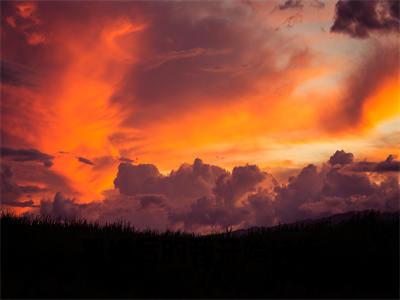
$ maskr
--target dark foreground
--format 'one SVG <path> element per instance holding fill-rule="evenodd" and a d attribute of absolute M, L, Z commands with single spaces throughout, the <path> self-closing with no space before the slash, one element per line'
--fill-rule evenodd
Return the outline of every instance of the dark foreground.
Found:
<path fill-rule="evenodd" d="M 197 236 L 174 233 L 157 234 L 153 232 L 138 233 L 120 224 L 104 227 L 78 222 L 63 224 L 44 220 L 35 221 L 7 216 L 1 217 L 1 298 L 17 297 L 42 298 L 78 297 L 82 298 L 93 297 L 150 297 L 154 298 L 181 297 L 295 297 L 299 298 L 324 297 L 399 298 L 399 215 L 364 212 L 338 224 L 322 221 L 312 224 L 288 225 L 256 230 L 244 235 L 226 234 L 207 236 Z"/>

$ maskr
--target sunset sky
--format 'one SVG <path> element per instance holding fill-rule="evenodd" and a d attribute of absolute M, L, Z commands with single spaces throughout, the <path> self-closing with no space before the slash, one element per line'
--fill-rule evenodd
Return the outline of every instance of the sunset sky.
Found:
<path fill-rule="evenodd" d="M 287 216 L 286 199 L 280 200 L 290 189 L 289 177 L 311 172 L 322 178 L 320 191 L 304 200 L 310 211 L 322 210 L 323 196 L 336 203 L 340 197 L 354 200 L 357 195 L 369 203 L 363 208 L 380 207 L 368 197 L 380 197 L 385 183 L 392 182 L 392 197 L 398 198 L 398 159 L 400 140 L 399 42 L 399 1 L 353 1 L 295 0 L 269 1 L 221 1 L 200 2 L 188 1 L 41 1 L 35 2 L 1 1 L 1 131 L 2 205 L 20 212 L 56 212 L 58 205 L 67 211 L 96 219 L 111 215 L 158 228 L 181 222 L 187 228 L 216 224 L 250 225 L 266 216 L 255 216 L 250 208 L 261 202 L 265 211 L 286 211 L 279 216 Z M 335 176 L 356 176 L 357 183 L 368 181 L 372 192 L 327 192 L 333 185 L 326 182 Z M 235 173 L 250 170 L 252 184 L 235 189 Z M 335 152 L 344 149 L 337 156 L 352 157 L 351 162 L 341 163 L 339 172 L 328 161 Z M 221 173 L 232 201 L 218 193 Z M 194 212 L 204 210 L 200 215 L 214 216 L 214 223 L 208 223 Z M 287 219 L 268 213 L 271 223 Z M 257 198 L 261 189 L 271 208 Z M 341 204 L 329 213 L 347 210 Z M 382 172 L 377 170 L 386 162 L 389 166 Z M 238 175 L 240 185 L 249 178 Z M 297 201 L 304 196 L 297 190 Z"/>

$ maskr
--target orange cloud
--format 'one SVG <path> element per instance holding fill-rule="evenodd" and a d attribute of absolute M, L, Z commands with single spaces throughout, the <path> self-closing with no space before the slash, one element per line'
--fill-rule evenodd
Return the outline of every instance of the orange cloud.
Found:
<path fill-rule="evenodd" d="M 370 95 L 366 101 L 363 107 L 363 128 L 370 128 L 375 126 L 379 124 L 383 121 L 393 118 L 400 115 L 400 93 L 399 82 L 398 78 L 394 77 L 395 78 L 390 78 L 385 81 L 381 85 L 374 94 Z"/>
<path fill-rule="evenodd" d="M 164 2 L 154 6 L 139 2 L 125 3 L 101 2 L 91 5 L 74 2 L 57 5 L 48 2 L 28 3 L 17 2 L 12 14 L 6 16 L 7 28 L 1 31 L 6 38 L 4 59 L 17 62 L 8 73 L 7 82 L 2 83 L 2 126 L 7 142 L 39 149 L 56 157 L 51 170 L 66 177 L 80 199 L 87 201 L 102 199 L 102 191 L 112 188 L 119 157 L 127 157 L 159 165 L 162 171 L 168 171 L 198 156 L 212 162 L 224 157 L 218 164 L 224 167 L 232 167 L 238 163 L 255 162 L 266 165 L 289 160 L 296 164 L 335 150 L 338 135 L 347 135 L 348 140 L 363 145 L 353 135 L 366 132 L 385 120 L 400 115 L 399 109 L 393 109 L 393 97 L 398 96 L 397 82 L 390 76 L 381 84 L 375 85 L 355 101 L 356 105 L 344 108 L 347 98 L 343 96 L 347 82 L 330 82 L 326 77 L 349 70 L 344 65 L 350 58 L 334 59 L 313 47 L 324 39 L 316 39 L 311 42 L 294 38 L 285 32 L 277 32 L 260 11 L 249 11 L 238 4 L 222 5 L 218 3 L 196 4 L 197 10 L 184 3 Z M 352 86 L 364 92 L 363 80 L 350 76 L 357 83 Z M 79 163 L 75 157 L 86 157 L 93 165 Z M 330 122 L 320 116 L 327 111 L 331 115 Z M 331 130 L 326 130 L 327 123 L 332 124 Z M 103 162 L 102 168 L 97 168 L 97 162 Z M 346 112 L 343 118 L 337 112 Z M 322 14 L 328 19 L 328 11 Z"/>
<path fill-rule="evenodd" d="M 70 48 L 70 64 L 60 76 L 61 83 L 53 93 L 47 96 L 55 100 L 49 122 L 52 126 L 42 133 L 38 145 L 42 149 L 52 153 L 63 150 L 90 158 L 105 155 L 118 155 L 117 150 L 110 144 L 108 137 L 118 130 L 120 121 L 124 114 L 110 104 L 110 99 L 116 86 L 124 74 L 124 66 L 117 65 L 122 58 L 128 58 L 124 53 L 123 47 L 116 42 L 127 35 L 144 29 L 144 25 L 128 23 L 124 21 L 117 20 L 114 24 L 110 24 L 110 28 L 105 28 L 95 36 L 91 42 L 93 46 L 89 51 L 80 40 L 70 40 L 74 44 Z M 104 190 L 112 187 L 114 172 L 94 172 L 92 167 L 80 164 L 76 161 L 72 162 L 69 156 L 63 156 L 58 159 L 54 169 L 61 173 L 66 174 L 76 189 L 84 197 L 88 199 L 95 199 Z"/>

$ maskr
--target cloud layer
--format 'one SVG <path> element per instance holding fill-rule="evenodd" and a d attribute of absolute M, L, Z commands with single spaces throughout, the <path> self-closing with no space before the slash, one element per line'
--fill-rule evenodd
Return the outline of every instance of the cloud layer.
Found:
<path fill-rule="evenodd" d="M 171 1 L 159 2 L 137 1 L 118 2 L 112 1 L 83 2 L 69 1 L 2 1 L 2 37 L 0 125 L 2 164 L 8 165 L 13 175 L 5 180 L 5 190 L 10 190 L 8 204 L 37 206 L 41 199 L 48 199 L 50 206 L 57 190 L 66 196 L 57 196 L 59 204 L 69 198 L 68 207 L 78 206 L 74 213 L 110 220 L 117 216 L 155 225 L 191 228 L 232 224 L 239 226 L 261 222 L 273 223 L 298 217 L 303 211 L 298 206 L 323 197 L 346 197 L 334 189 L 348 190 L 342 181 L 351 180 L 363 187 L 369 186 L 363 178 L 386 176 L 397 168 L 397 160 L 392 157 L 379 164 L 371 162 L 397 150 L 394 140 L 399 130 L 395 126 L 384 123 L 400 115 L 396 102 L 399 58 L 397 32 L 392 25 L 398 21 L 397 2 L 392 1 L 334 2 L 293 0 L 263 1 Z M 336 153 L 323 171 L 312 165 L 302 171 L 286 186 L 282 186 L 262 170 L 265 165 L 282 167 L 282 178 L 309 161 L 321 162 L 327 153 L 335 152 L 338 143 L 366 156 L 369 161 L 354 161 L 348 153 Z M 195 156 L 202 157 L 209 165 L 199 160 L 180 166 L 183 161 L 192 161 Z M 316 184 L 310 188 L 303 187 L 308 180 Z M 41 191 L 34 192 L 26 187 L 38 187 Z M 338 174 L 328 171 L 339 167 Z M 371 188 L 363 197 L 371 197 Z"/>
<path fill-rule="evenodd" d="M 32 161 L 44 163 L 42 164 L 47 167 L 52 167 L 53 163 L 54 156 L 49 155 L 41 152 L 35 149 L 18 149 L 7 147 L 2 147 L 1 146 L 0 151 L 1 156 L 5 158 L 9 158 L 15 161 L 25 162 L 26 161 Z"/>
<path fill-rule="evenodd" d="M 206 164 L 197 158 L 192 165 L 186 164 L 167 175 L 162 175 L 154 165 L 121 163 L 115 181 L 116 190 L 110 191 L 104 201 L 82 204 L 57 193 L 53 200 L 43 200 L 40 205 L 40 213 L 58 218 L 82 217 L 100 221 L 125 220 L 140 228 L 164 229 L 168 228 L 204 232 L 232 227 L 267 226 L 349 211 L 371 209 L 390 211 L 399 210 L 399 185 L 398 181 L 399 161 L 390 156 L 382 162 L 353 161 L 353 155 L 342 150 L 332 155 L 328 162 L 319 167 L 311 164 L 302 169 L 286 183 L 280 184 L 269 174 L 261 170 L 256 165 L 248 165 L 236 167 L 230 172 L 216 166 Z M 359 169 L 362 164 L 369 164 L 367 169 Z"/>

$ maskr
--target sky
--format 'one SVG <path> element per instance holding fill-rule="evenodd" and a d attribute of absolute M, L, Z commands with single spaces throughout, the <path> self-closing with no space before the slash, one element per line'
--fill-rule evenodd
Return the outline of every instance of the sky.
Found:
<path fill-rule="evenodd" d="M 96 220 L 128 220 L 139 227 L 176 228 L 201 231 L 226 226 L 268 225 L 356 209 L 399 209 L 398 184 L 400 131 L 399 50 L 399 2 L 390 0 L 352 1 L 341 0 L 221 1 L 1 1 L 1 188 L 2 208 L 25 214 L 46 214 L 58 217 L 83 217 Z"/>

